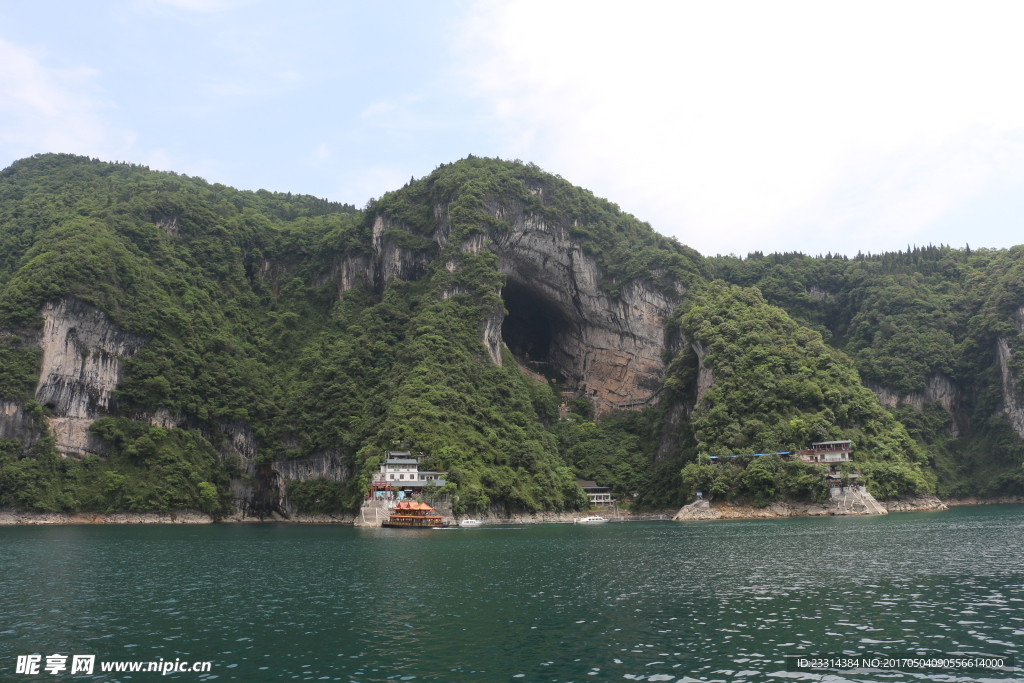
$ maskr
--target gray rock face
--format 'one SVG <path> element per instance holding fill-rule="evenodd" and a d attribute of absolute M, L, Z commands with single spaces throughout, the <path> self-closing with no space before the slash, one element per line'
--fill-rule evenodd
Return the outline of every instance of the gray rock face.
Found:
<path fill-rule="evenodd" d="M 1009 367 L 1009 362 L 1012 357 L 1012 352 L 1006 339 L 1001 336 L 997 341 L 997 353 L 1002 379 L 1003 409 L 1015 431 L 1024 439 L 1024 408 L 1017 399 L 1016 381 Z"/>
<path fill-rule="evenodd" d="M 276 459 L 270 463 L 255 466 L 253 470 L 255 475 L 246 481 L 236 480 L 231 481 L 235 507 L 245 514 L 258 517 L 291 516 L 293 508 L 288 499 L 288 483 L 295 481 L 305 481 L 319 478 L 339 482 L 346 481 L 351 474 L 349 468 L 344 466 L 340 451 L 318 451 L 302 457 L 291 459 Z"/>
<path fill-rule="evenodd" d="M 290 481 L 295 480 L 301 481 L 321 478 L 333 481 L 345 481 L 349 473 L 343 468 L 340 451 L 318 451 L 305 456 L 288 460 L 276 460 L 273 466 L 283 479 Z"/>
<path fill-rule="evenodd" d="M 673 518 L 673 521 L 694 521 L 724 519 L 749 519 L 783 517 L 836 516 L 886 515 L 890 511 L 866 491 L 845 489 L 841 491 L 832 491 L 829 500 L 821 503 L 776 502 L 766 507 L 757 508 L 747 505 L 729 502 L 712 504 L 706 500 L 699 501 L 683 506 Z M 936 498 L 937 507 L 928 500 L 929 507 L 920 508 L 906 507 L 893 509 L 946 509 Z"/>
<path fill-rule="evenodd" d="M 713 386 L 714 378 L 712 370 L 704 365 L 704 360 L 706 356 L 706 351 L 700 342 L 694 341 L 692 346 L 698 359 L 697 398 L 698 403 L 702 397 Z"/>
<path fill-rule="evenodd" d="M 290 482 L 322 478 L 332 481 L 346 481 L 351 473 L 343 464 L 340 451 L 318 451 L 302 457 L 287 460 L 278 458 L 269 463 L 257 464 L 258 448 L 257 441 L 250 427 L 242 421 L 225 421 L 218 424 L 219 453 L 240 469 L 242 476 L 231 480 L 232 503 L 237 509 L 250 516 L 271 517 L 275 514 L 289 516 L 291 509 L 287 496 L 287 487 Z"/>
<path fill-rule="evenodd" d="M 39 382 L 35 394 L 36 401 L 52 410 L 48 423 L 60 452 L 78 456 L 102 450 L 102 444 L 87 431 L 97 417 L 111 413 L 116 408 L 113 393 L 123 374 L 122 359 L 132 357 L 142 346 L 147 339 L 123 331 L 102 311 L 75 299 L 64 299 L 58 302 L 45 304 L 42 312 L 44 324 L 39 343 L 43 353 Z"/>
<path fill-rule="evenodd" d="M 531 318 L 538 335 L 545 335 L 546 347 L 536 354 L 593 399 L 598 415 L 613 409 L 642 407 L 654 401 L 664 367 L 661 355 L 665 347 L 663 323 L 685 292 L 682 285 L 667 293 L 642 280 L 623 284 L 616 298 L 600 287 L 605 278 L 594 258 L 584 253 L 580 242 L 572 236 L 566 226 L 550 224 L 541 217 L 524 212 L 521 206 L 508 207 L 493 203 L 487 206 L 490 213 L 510 226 L 509 231 L 491 226 L 459 245 L 463 252 L 475 253 L 487 247 L 499 257 L 499 268 L 506 277 L 505 298 L 511 319 L 513 301 L 525 308 L 516 319 Z M 481 338 L 493 362 L 500 363 L 500 345 L 507 342 L 510 321 L 498 310 L 484 325 Z M 439 224 L 434 237 L 444 247 L 450 230 L 445 206 L 436 206 L 433 213 Z"/>
<path fill-rule="evenodd" d="M 960 394 L 956 386 L 946 377 L 938 373 L 928 378 L 924 392 L 913 392 L 906 394 L 900 394 L 895 390 L 869 382 L 865 382 L 865 386 L 873 391 L 876 395 L 880 404 L 893 409 L 904 404 L 910 405 L 921 411 L 925 402 L 939 402 L 953 419 L 949 429 L 951 436 L 958 437 L 961 431 L 957 423 L 957 415 L 956 410 L 960 400 Z"/>
<path fill-rule="evenodd" d="M 505 217 L 513 229 L 506 233 L 489 232 L 488 237 L 507 278 L 506 288 L 521 289 L 527 301 L 536 300 L 547 317 L 551 335 L 547 356 L 551 365 L 591 396 L 598 413 L 645 404 L 653 399 L 664 370 L 661 354 L 664 349 L 663 322 L 682 296 L 682 288 L 672 297 L 639 280 L 621 286 L 619 297 L 613 298 L 600 287 L 602 275 L 595 260 L 583 253 L 580 244 L 562 227 L 548 225 L 537 217 L 519 214 Z"/>
<path fill-rule="evenodd" d="M 38 431 L 33 418 L 26 414 L 21 406 L 14 402 L 4 400 L 0 405 L 0 439 L 15 439 L 21 441 L 26 448 L 30 447 L 38 438 Z"/>
<path fill-rule="evenodd" d="M 826 290 L 822 289 L 815 285 L 811 285 L 807 292 L 809 297 L 822 301 L 826 300 L 832 296 L 832 294 Z"/>

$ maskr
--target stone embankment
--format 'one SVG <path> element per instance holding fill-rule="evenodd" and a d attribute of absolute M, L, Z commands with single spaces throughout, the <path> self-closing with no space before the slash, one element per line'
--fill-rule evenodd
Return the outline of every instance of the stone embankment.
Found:
<path fill-rule="evenodd" d="M 499 508 L 493 508 L 483 513 L 466 515 L 453 515 L 449 504 L 433 502 L 436 512 L 444 516 L 445 523 L 456 524 L 464 518 L 478 519 L 485 525 L 519 525 L 572 523 L 577 519 L 590 515 L 599 515 L 614 521 L 647 521 L 661 517 L 667 520 L 672 518 L 676 510 L 667 510 L 647 512 L 635 517 L 628 512 L 620 510 L 616 512 L 611 509 L 593 511 L 518 513 Z M 394 501 L 368 501 L 355 516 L 354 525 L 358 527 L 381 527 L 390 511 L 390 504 Z"/>
<path fill-rule="evenodd" d="M 359 512 L 334 515 L 291 514 L 285 517 L 275 512 L 263 517 L 246 515 L 240 512 L 225 516 L 214 516 L 196 511 L 117 513 L 69 513 L 18 511 L 9 508 L 0 510 L 0 526 L 15 525 L 127 524 L 200 524 L 223 523 L 258 523 L 262 522 L 348 524 L 360 527 L 380 527 L 389 515 L 389 505 L 382 502 L 364 506 Z M 489 525 L 573 523 L 575 519 L 592 514 L 598 514 L 619 521 L 628 521 L 632 518 L 627 512 L 616 516 L 610 510 L 602 512 L 565 512 L 511 513 L 500 511 L 471 516 Z M 437 509 L 444 517 L 446 522 L 455 524 L 467 515 L 453 515 L 449 506 L 438 504 Z M 660 515 L 669 520 L 675 511 L 661 511 Z M 641 519 L 646 520 L 658 517 L 658 512 L 643 515 Z"/>
<path fill-rule="evenodd" d="M 326 523 L 353 524 L 353 514 L 333 515 L 315 515 L 293 514 L 286 518 L 276 513 L 268 517 L 246 516 L 239 512 L 226 516 L 215 517 L 202 512 L 186 510 L 170 512 L 102 513 L 70 513 L 18 511 L 8 509 L 0 511 L 0 526 L 11 525 L 61 525 L 84 524 L 195 524 L 280 522 L 291 523 Z"/>
<path fill-rule="evenodd" d="M 808 517 L 886 514 L 890 512 L 936 511 L 956 506 L 1023 504 L 1024 496 L 1009 496 L 985 499 L 973 498 L 941 500 L 933 496 L 921 496 L 877 502 L 870 498 L 878 508 L 869 511 L 868 505 L 849 500 L 834 499 L 822 504 L 780 502 L 761 508 L 733 503 L 714 503 L 699 500 L 676 511 L 661 511 L 642 515 L 647 520 L 660 516 L 677 521 L 692 521 L 726 519 L 761 519 L 787 517 Z M 0 510 L 0 526 L 13 525 L 126 524 L 190 524 L 274 522 L 293 523 L 350 524 L 362 527 L 379 527 L 386 517 L 386 507 L 381 507 L 375 513 L 368 507 L 355 514 L 323 515 L 292 514 L 287 517 L 275 513 L 263 518 L 236 513 L 217 517 L 196 511 L 117 513 L 70 513 L 17 511 L 10 509 Z M 568 512 L 513 513 L 485 514 L 478 517 L 487 525 L 572 523 L 575 519 L 588 514 L 598 514 L 620 521 L 630 521 L 631 515 L 624 513 L 616 518 L 611 511 L 594 513 Z M 448 522 L 457 523 L 460 519 L 448 509 L 440 510 Z"/>
<path fill-rule="evenodd" d="M 81 524 L 208 524 L 216 521 L 209 514 L 193 511 L 179 511 L 171 513 L 68 513 L 46 512 L 23 512 L 3 509 L 0 513 L 0 525 L 58 525 Z"/>
<path fill-rule="evenodd" d="M 963 506 L 986 505 L 1017 504 L 1024 504 L 1024 496 L 1002 496 L 1004 497 L 982 498 L 971 497 L 960 499 L 948 499 L 944 501 L 945 505 L 952 507 Z"/>

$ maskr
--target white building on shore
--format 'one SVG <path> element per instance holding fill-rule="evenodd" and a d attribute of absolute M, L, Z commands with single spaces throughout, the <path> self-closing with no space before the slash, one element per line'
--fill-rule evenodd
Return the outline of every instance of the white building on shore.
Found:
<path fill-rule="evenodd" d="M 421 456 L 414 457 L 409 451 L 388 451 L 386 459 L 381 465 L 378 473 L 370 485 L 371 497 L 380 499 L 385 498 L 406 499 L 423 493 L 425 489 L 439 488 L 447 483 L 443 477 L 445 473 L 420 469 Z"/>

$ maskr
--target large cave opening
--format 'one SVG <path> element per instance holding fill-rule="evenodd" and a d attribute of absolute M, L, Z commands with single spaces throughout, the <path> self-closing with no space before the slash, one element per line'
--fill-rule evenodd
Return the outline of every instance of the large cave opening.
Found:
<path fill-rule="evenodd" d="M 565 356 L 559 345 L 564 343 L 571 324 L 555 304 L 520 284 L 511 281 L 501 290 L 507 312 L 502 324 L 502 339 L 520 363 L 563 386 L 571 374 L 562 362 Z"/>

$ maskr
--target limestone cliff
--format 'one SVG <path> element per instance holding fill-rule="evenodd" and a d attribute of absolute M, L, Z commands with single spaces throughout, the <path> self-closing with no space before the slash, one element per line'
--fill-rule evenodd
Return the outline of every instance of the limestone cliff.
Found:
<path fill-rule="evenodd" d="M 43 327 L 38 343 L 43 352 L 39 382 L 35 392 L 36 401 L 51 411 L 48 421 L 58 449 L 64 454 L 75 455 L 102 451 L 102 445 L 87 429 L 97 417 L 115 412 L 114 392 L 123 374 L 123 359 L 132 357 L 146 341 L 143 337 L 122 331 L 103 311 L 75 299 L 67 298 L 46 304 L 42 309 Z"/>
<path fill-rule="evenodd" d="M 864 384 L 873 391 L 882 405 L 893 409 L 904 404 L 910 405 L 917 409 L 921 410 L 926 402 L 938 402 L 949 413 L 951 420 L 949 431 L 951 436 L 956 437 L 962 432 L 958 424 L 958 417 L 957 410 L 960 399 L 960 393 L 955 385 L 946 377 L 940 374 L 934 374 L 928 378 L 924 391 L 901 394 L 893 389 L 869 382 Z"/>
<path fill-rule="evenodd" d="M 606 291 L 607 281 L 596 260 L 584 252 L 581 242 L 572 236 L 567 226 L 556 224 L 525 211 L 519 202 L 504 204 L 495 201 L 487 203 L 487 210 L 510 228 L 506 230 L 492 226 L 459 245 L 463 251 L 476 253 L 485 248 L 495 253 L 506 282 L 502 294 L 507 311 L 496 311 L 485 323 L 481 337 L 494 363 L 500 363 L 499 345 L 506 344 L 519 356 L 547 362 L 572 385 L 591 398 L 599 415 L 613 409 L 643 407 L 654 402 L 664 368 L 662 356 L 665 346 L 663 324 L 686 290 L 677 282 L 667 291 L 650 283 L 662 273 L 651 273 L 651 280 L 636 280 L 622 284 L 616 297 Z M 439 223 L 434 238 L 444 247 L 449 231 L 445 207 L 440 205 L 433 208 Z"/>
<path fill-rule="evenodd" d="M 706 356 L 706 351 L 703 345 L 697 341 L 693 341 L 692 346 L 697 356 L 698 362 L 697 395 L 696 399 L 698 403 L 705 393 L 710 389 L 714 382 L 714 378 L 712 370 L 704 365 L 704 360 Z"/>
<path fill-rule="evenodd" d="M 39 431 L 34 419 L 26 413 L 23 407 L 14 401 L 2 401 L 0 405 L 0 439 L 13 439 L 21 441 L 26 448 L 32 445 L 38 439 Z"/>
<path fill-rule="evenodd" d="M 258 442 L 250 426 L 244 422 L 235 420 L 218 423 L 215 433 L 206 432 L 207 436 L 217 445 L 219 453 L 233 465 L 240 475 L 231 480 L 232 505 L 244 515 L 255 517 L 292 516 L 292 507 L 288 501 L 287 490 L 289 482 L 317 479 L 340 482 L 346 481 L 351 475 L 350 468 L 344 465 L 340 451 L 319 451 L 296 458 L 277 457 L 269 462 L 260 463 Z"/>
<path fill-rule="evenodd" d="M 1003 336 L 997 340 L 997 353 L 1002 381 L 1003 409 L 1015 431 L 1024 439 L 1024 408 L 1017 399 L 1017 390 L 1016 386 L 1017 380 L 1013 375 L 1009 365 L 1012 354 L 1008 341 Z"/>

